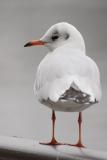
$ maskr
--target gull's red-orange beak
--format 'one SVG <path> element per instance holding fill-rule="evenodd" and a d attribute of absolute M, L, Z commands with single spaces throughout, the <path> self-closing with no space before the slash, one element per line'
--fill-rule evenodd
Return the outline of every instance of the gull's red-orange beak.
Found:
<path fill-rule="evenodd" d="M 45 45 L 46 42 L 44 42 L 40 40 L 35 40 L 31 41 L 25 44 L 24 47 L 29 47 L 39 45 Z"/>

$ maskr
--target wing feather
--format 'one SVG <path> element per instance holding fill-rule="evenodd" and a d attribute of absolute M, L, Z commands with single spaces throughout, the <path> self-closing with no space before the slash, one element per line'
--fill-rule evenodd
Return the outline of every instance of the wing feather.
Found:
<path fill-rule="evenodd" d="M 90 96 L 92 101 L 96 100 L 100 100 L 101 96 L 100 79 L 99 69 L 98 68 L 95 62 L 90 58 L 78 50 L 74 50 L 68 51 L 70 50 L 66 48 L 66 53 L 65 50 L 58 49 L 56 50 L 52 53 L 47 54 L 47 56 L 43 59 L 38 68 L 36 76 L 35 88 L 35 92 L 39 99 L 49 99 L 55 102 L 71 87 L 72 87 L 78 91 L 84 92 L 85 93 Z"/>

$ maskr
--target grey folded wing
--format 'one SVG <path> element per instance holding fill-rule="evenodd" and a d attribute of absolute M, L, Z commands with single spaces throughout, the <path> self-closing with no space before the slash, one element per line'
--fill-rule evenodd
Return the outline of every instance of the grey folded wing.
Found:
<path fill-rule="evenodd" d="M 70 100 L 70 99 L 75 102 L 78 103 L 82 104 L 87 103 L 96 103 L 99 101 L 96 101 L 96 98 L 94 102 L 91 101 L 90 96 L 90 95 L 79 90 L 77 90 L 72 87 L 69 88 L 69 89 L 65 91 L 65 93 L 60 96 L 59 100 Z"/>

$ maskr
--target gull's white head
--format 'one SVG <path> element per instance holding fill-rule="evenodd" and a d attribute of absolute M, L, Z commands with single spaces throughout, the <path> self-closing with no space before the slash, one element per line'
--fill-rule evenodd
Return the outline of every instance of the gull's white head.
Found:
<path fill-rule="evenodd" d="M 67 44 L 67 45 L 69 44 L 72 48 L 77 49 L 81 49 L 79 50 L 85 51 L 85 45 L 84 40 L 81 34 L 74 26 L 70 24 L 65 22 L 60 22 L 62 23 L 58 23 L 50 27 L 46 33 L 41 37 L 39 41 L 35 40 L 27 43 L 26 45 L 25 43 L 25 47 L 27 47 L 37 45 L 44 45 L 48 47 L 51 51 L 57 48 Z"/>

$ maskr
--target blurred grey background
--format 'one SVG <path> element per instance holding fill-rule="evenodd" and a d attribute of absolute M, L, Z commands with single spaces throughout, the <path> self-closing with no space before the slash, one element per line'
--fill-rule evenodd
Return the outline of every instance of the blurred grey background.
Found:
<path fill-rule="evenodd" d="M 33 138 L 40 141 L 46 141 L 50 140 L 51 134 L 51 110 L 37 102 L 36 98 L 34 97 L 33 90 L 33 84 L 34 84 L 36 68 L 43 57 L 46 55 L 47 49 L 42 47 L 23 48 L 24 44 L 30 40 L 37 39 L 42 36 L 47 29 L 52 25 L 58 22 L 65 21 L 70 23 L 77 27 L 84 37 L 86 44 L 87 54 L 93 58 L 99 66 L 101 74 L 101 78 L 103 93 L 103 97 L 101 103 L 95 105 L 88 109 L 83 112 L 83 141 L 85 145 L 89 148 L 107 151 L 107 107 L 106 103 L 107 95 L 107 83 L 106 85 L 107 77 L 107 0 L 43 0 L 0 0 L 0 135 L 12 136 L 16 136 L 28 138 Z M 65 113 L 57 112 L 56 136 L 58 140 L 71 143 L 75 143 L 77 138 L 78 128 L 77 119 L 78 113 Z"/>

